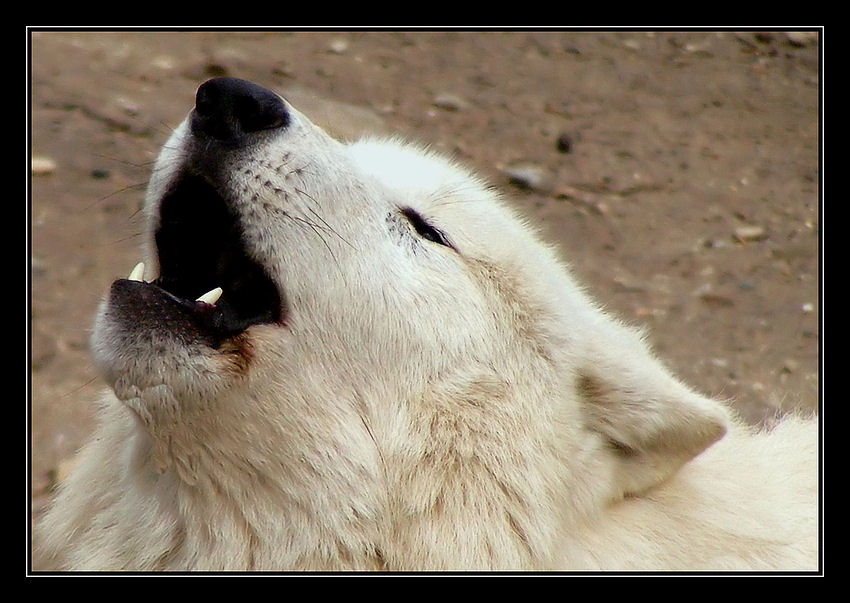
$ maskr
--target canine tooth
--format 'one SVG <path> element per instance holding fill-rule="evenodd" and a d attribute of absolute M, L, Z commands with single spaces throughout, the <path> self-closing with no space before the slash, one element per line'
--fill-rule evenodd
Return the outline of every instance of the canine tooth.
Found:
<path fill-rule="evenodd" d="M 196 301 L 204 302 L 208 304 L 214 304 L 219 299 L 223 292 L 220 287 L 217 287 L 199 297 Z"/>
<path fill-rule="evenodd" d="M 133 269 L 128 277 L 128 280 L 137 281 L 143 281 L 144 267 L 145 269 L 144 263 L 139 262 Z"/>

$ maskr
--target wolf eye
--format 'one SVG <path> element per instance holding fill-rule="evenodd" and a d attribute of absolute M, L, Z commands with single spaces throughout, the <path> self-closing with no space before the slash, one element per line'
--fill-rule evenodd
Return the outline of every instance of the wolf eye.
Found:
<path fill-rule="evenodd" d="M 416 231 L 422 238 L 447 247 L 452 247 L 443 233 L 443 232 L 429 224 L 418 212 L 411 208 L 403 208 L 401 212 L 408 220 Z"/>

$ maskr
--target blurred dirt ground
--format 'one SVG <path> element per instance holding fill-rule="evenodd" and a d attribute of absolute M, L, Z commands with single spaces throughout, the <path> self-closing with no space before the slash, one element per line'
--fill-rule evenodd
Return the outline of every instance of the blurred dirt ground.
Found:
<path fill-rule="evenodd" d="M 658 353 L 687 381 L 708 394 L 731 399 L 751 422 L 763 421 L 792 408 L 816 409 L 819 400 L 820 282 L 820 53 L 818 32 L 479 31 L 475 32 L 273 32 L 31 31 L 31 150 L 33 157 L 29 224 L 31 249 L 31 490 L 34 517 L 40 512 L 57 475 L 90 429 L 92 404 L 101 388 L 88 354 L 88 341 L 94 311 L 113 279 L 125 276 L 140 257 L 143 188 L 158 148 L 191 108 L 196 87 L 210 76 L 232 75 L 278 89 L 303 111 L 344 138 L 367 132 L 400 133 L 449 153 L 477 169 L 511 196 L 571 263 L 578 277 L 600 301 L 630 321 L 647 327 Z"/>

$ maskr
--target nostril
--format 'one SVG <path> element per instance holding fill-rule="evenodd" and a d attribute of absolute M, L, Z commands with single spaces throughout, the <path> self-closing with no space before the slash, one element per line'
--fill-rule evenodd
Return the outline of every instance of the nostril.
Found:
<path fill-rule="evenodd" d="M 249 135 L 266 130 L 288 126 L 289 116 L 285 104 L 278 95 L 256 84 L 236 78 L 216 78 L 203 83 L 197 91 L 195 108 L 192 117 L 191 127 L 194 134 L 211 137 L 220 141 L 237 144 L 244 142 Z"/>

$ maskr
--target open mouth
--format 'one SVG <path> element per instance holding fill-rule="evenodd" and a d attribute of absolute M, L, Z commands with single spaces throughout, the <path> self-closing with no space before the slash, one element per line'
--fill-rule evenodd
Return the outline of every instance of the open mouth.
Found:
<path fill-rule="evenodd" d="M 210 184 L 198 176 L 185 175 L 179 179 L 162 200 L 160 207 L 160 223 L 155 235 L 160 271 L 160 276 L 150 283 L 142 283 L 139 271 L 134 271 L 130 278 L 116 282 L 113 288 L 123 291 L 123 306 L 131 299 L 144 306 L 148 315 L 152 306 L 162 315 L 158 326 L 200 337 L 213 347 L 253 325 L 263 323 L 280 323 L 283 319 L 283 303 L 277 287 L 260 264 L 250 258 L 245 248 L 243 231 L 239 218 Z"/>

